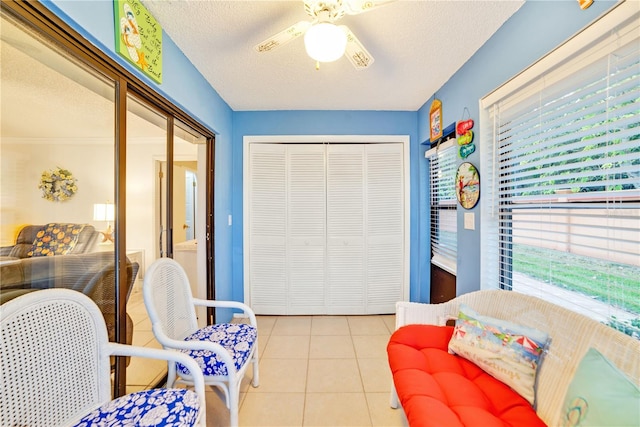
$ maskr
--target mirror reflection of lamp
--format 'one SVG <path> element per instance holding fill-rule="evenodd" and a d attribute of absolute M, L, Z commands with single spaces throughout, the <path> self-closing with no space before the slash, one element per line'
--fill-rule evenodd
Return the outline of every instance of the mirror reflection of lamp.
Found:
<path fill-rule="evenodd" d="M 103 238 L 102 243 L 109 242 L 114 242 L 113 233 L 110 222 L 114 220 L 115 216 L 115 208 L 114 204 L 110 203 L 104 204 L 94 204 L 93 207 L 94 208 L 93 219 L 95 221 L 107 221 L 107 228 L 105 231 L 101 231 Z"/>

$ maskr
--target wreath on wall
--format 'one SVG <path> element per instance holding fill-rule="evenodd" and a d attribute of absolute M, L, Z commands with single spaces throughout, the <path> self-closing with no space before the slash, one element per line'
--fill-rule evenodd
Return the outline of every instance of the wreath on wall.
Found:
<path fill-rule="evenodd" d="M 43 171 L 41 177 L 38 187 L 42 192 L 42 197 L 47 200 L 52 201 L 64 201 L 72 197 L 76 193 L 78 188 L 76 184 L 77 180 L 70 171 L 59 167 L 57 167 L 50 171 Z"/>

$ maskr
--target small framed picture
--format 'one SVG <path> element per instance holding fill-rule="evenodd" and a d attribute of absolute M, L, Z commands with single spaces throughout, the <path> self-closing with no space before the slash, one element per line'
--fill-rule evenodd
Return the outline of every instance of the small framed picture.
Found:
<path fill-rule="evenodd" d="M 434 99 L 431 105 L 430 112 L 430 117 L 429 121 L 430 125 L 430 140 L 432 143 L 443 136 L 442 115 L 442 104 L 440 100 Z"/>

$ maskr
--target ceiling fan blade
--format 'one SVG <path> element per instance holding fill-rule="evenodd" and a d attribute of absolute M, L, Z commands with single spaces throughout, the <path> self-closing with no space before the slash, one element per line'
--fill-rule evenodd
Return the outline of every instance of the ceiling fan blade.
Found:
<path fill-rule="evenodd" d="M 345 25 L 340 26 L 347 35 L 347 43 L 345 51 L 345 55 L 357 70 L 362 70 L 367 68 L 373 64 L 374 60 L 372 56 L 350 30 Z"/>
<path fill-rule="evenodd" d="M 307 29 L 311 26 L 311 22 L 307 21 L 301 21 L 274 35 L 255 46 L 254 49 L 258 52 L 267 52 L 287 43 L 305 33 Z"/>
<path fill-rule="evenodd" d="M 350 15 L 353 15 L 365 12 L 378 7 L 383 6 L 397 0 L 343 0 L 343 7 L 346 13 Z"/>

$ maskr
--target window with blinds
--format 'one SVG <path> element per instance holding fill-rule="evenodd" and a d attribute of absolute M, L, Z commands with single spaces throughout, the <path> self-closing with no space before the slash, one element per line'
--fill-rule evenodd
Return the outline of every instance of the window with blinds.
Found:
<path fill-rule="evenodd" d="M 627 2 L 620 5 L 601 20 L 552 53 L 541 62 L 551 65 L 526 82 L 521 75 L 481 101 L 485 118 L 482 158 L 487 196 L 483 208 L 483 287 L 500 287 L 533 294 L 588 315 L 640 339 L 640 12 Z"/>
<path fill-rule="evenodd" d="M 425 156 L 429 161 L 431 224 L 430 234 L 431 238 L 432 263 L 455 275 L 457 263 L 457 205 L 455 189 L 456 161 L 457 144 L 453 138 L 426 152 Z"/>

